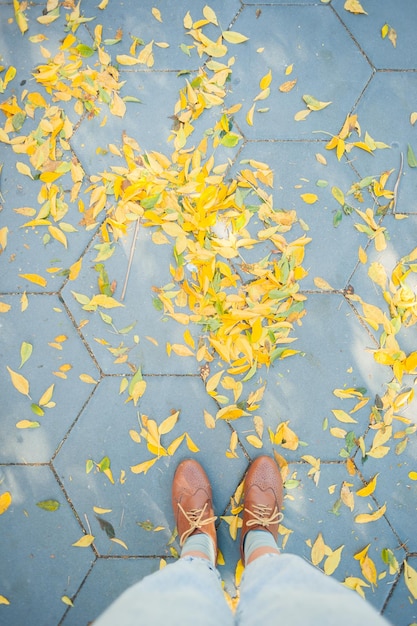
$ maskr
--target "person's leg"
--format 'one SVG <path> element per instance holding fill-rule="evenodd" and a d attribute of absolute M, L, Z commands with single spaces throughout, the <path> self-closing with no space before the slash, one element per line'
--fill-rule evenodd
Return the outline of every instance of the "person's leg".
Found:
<path fill-rule="evenodd" d="M 148 576 L 128 589 L 94 622 L 94 626 L 197 626 L 232 626 L 234 622 L 233 617 L 224 597 L 218 572 L 208 559 L 187 556 L 155 573 Z"/>
<path fill-rule="evenodd" d="M 232 626 L 234 622 L 233 617 L 223 594 L 220 577 L 216 569 L 217 545 L 211 486 L 203 469 L 194 459 L 181 462 L 176 471 L 172 487 L 172 501 L 175 520 L 182 549 L 180 560 L 145 578 L 127 590 L 94 622 L 95 626 L 168 626 L 201 626 Z"/>
<path fill-rule="evenodd" d="M 268 554 L 253 560 L 244 571 L 240 588 L 240 600 L 237 612 L 237 625 L 242 626 L 256 626 L 261 623 L 270 626 L 335 626 L 383 626 L 389 624 L 374 608 L 356 593 L 344 587 L 334 579 L 324 574 L 298 556 L 290 554 Z"/>
<path fill-rule="evenodd" d="M 277 546 L 278 527 L 282 517 L 283 487 L 280 472 L 274 460 L 264 456 L 255 460 L 251 465 L 245 478 L 243 519 L 241 539 L 241 554 L 243 562 L 246 566 L 240 586 L 240 598 L 236 618 L 238 626 L 255 626 L 259 624 L 291 626 L 342 626 L 380 626 L 389 623 L 358 595 L 324 574 L 296 555 L 281 555 Z"/>

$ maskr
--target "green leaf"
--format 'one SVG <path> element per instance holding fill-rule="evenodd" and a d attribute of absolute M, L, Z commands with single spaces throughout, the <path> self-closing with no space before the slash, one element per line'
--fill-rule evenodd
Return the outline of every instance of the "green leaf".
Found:
<path fill-rule="evenodd" d="M 60 508 L 60 504 L 59 502 L 55 500 L 50 499 L 48 500 L 41 501 L 36 503 L 37 506 L 42 509 L 48 511 L 55 511 Z"/>
<path fill-rule="evenodd" d="M 97 520 L 99 523 L 101 529 L 105 531 L 107 535 L 110 539 L 115 537 L 116 536 L 114 528 L 112 524 L 106 520 L 101 518 L 97 516 L 95 516 Z"/>
<path fill-rule="evenodd" d="M 408 144 L 407 154 L 407 158 L 408 164 L 411 168 L 413 168 L 417 167 L 417 159 L 412 148 L 410 144 Z"/>
<path fill-rule="evenodd" d="M 108 469 L 110 468 L 110 461 L 109 457 L 106 456 L 102 458 L 102 460 L 98 463 L 98 467 L 99 471 L 103 472 Z"/>
<path fill-rule="evenodd" d="M 132 96 L 125 96 L 121 99 L 126 102 L 143 103 L 143 101 L 136 97 Z"/>
<path fill-rule="evenodd" d="M 323 188 L 327 187 L 329 183 L 325 180 L 319 179 L 318 181 L 317 179 L 316 186 Z"/>
<path fill-rule="evenodd" d="M 335 214 L 333 220 L 333 225 L 334 227 L 338 227 L 343 217 L 343 213 L 341 209 L 339 209 Z"/>
<path fill-rule="evenodd" d="M 38 416 L 43 416 L 44 414 L 44 410 L 38 405 L 34 403 L 31 404 L 31 409 L 34 414 Z"/>
<path fill-rule="evenodd" d="M 303 99 L 308 108 L 309 109 L 313 111 L 318 111 L 323 109 L 330 105 L 332 103 L 331 101 L 327 102 L 323 102 L 318 100 L 314 97 L 310 95 L 306 94 L 308 95 L 303 95 Z"/>
<path fill-rule="evenodd" d="M 189 46 L 183 43 L 180 44 L 180 49 L 187 55 L 191 57 L 191 52 Z"/>
<path fill-rule="evenodd" d="M 138 368 L 137 372 L 134 375 L 131 380 L 129 384 L 128 391 L 129 395 L 132 395 L 135 386 L 138 382 L 143 380 L 142 374 L 141 372 L 141 368 Z"/>
<path fill-rule="evenodd" d="M 21 361 L 19 368 L 19 370 L 30 357 L 32 353 L 33 348 L 32 344 L 31 344 L 27 342 L 22 342 L 20 351 Z"/>
<path fill-rule="evenodd" d="M 235 147 L 238 143 L 241 137 L 238 135 L 234 133 L 229 132 L 224 135 L 221 139 L 221 144 L 225 146 L 226 147 Z"/>
<path fill-rule="evenodd" d="M 86 462 L 86 472 L 87 474 L 91 472 L 94 466 L 94 463 L 92 459 L 88 459 Z"/>
<path fill-rule="evenodd" d="M 94 54 L 95 50 L 89 46 L 85 44 L 79 44 L 76 48 L 80 55 L 84 57 L 90 57 Z"/>

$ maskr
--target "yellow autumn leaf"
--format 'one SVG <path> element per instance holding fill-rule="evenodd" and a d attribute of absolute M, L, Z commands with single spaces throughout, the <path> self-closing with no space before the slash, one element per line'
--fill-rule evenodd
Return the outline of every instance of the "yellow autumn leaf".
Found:
<path fill-rule="evenodd" d="M 121 54 L 116 56 L 116 59 L 117 63 L 121 65 L 132 66 L 140 63 L 138 59 L 135 57 L 123 54 Z"/>
<path fill-rule="evenodd" d="M 57 240 L 60 243 L 66 248 L 67 248 L 67 239 L 65 234 L 63 233 L 61 229 L 50 225 L 49 227 L 48 225 L 48 230 L 53 238 Z"/>
<path fill-rule="evenodd" d="M 111 540 L 112 541 L 117 544 L 122 546 L 124 549 L 128 550 L 128 547 L 124 541 L 115 537 L 112 537 Z"/>
<path fill-rule="evenodd" d="M 313 204 L 319 200 L 317 199 L 319 199 L 317 195 L 313 193 L 305 193 L 300 196 L 305 203 L 309 204 Z"/>
<path fill-rule="evenodd" d="M 7 303 L 1 302 L 0 303 L 0 313 L 4 313 L 8 312 L 11 308 L 11 305 Z"/>
<path fill-rule="evenodd" d="M 263 90 L 254 98 L 254 102 L 261 101 L 259 100 L 264 100 L 268 98 L 270 94 L 270 89 L 268 86 L 267 88 Z"/>
<path fill-rule="evenodd" d="M 113 95 L 112 101 L 110 104 L 109 108 L 112 114 L 119 117 L 124 117 L 124 116 L 126 112 L 126 105 L 122 98 L 119 96 L 117 92 L 114 92 Z"/>
<path fill-rule="evenodd" d="M 362 264 L 366 264 L 367 260 L 367 255 L 365 251 L 362 247 L 363 246 L 359 246 L 358 256 L 359 260 Z"/>
<path fill-rule="evenodd" d="M 271 69 L 270 69 L 267 74 L 264 75 L 261 79 L 259 85 L 260 89 L 263 90 L 269 87 L 271 83 L 272 79 L 272 73 Z"/>
<path fill-rule="evenodd" d="M 384 505 L 371 514 L 367 514 L 367 513 L 357 515 L 354 520 L 355 522 L 360 524 L 365 523 L 367 523 L 375 521 L 379 519 L 385 514 L 386 510 L 386 504 L 384 504 Z"/>
<path fill-rule="evenodd" d="M 405 559 L 404 564 L 404 577 L 405 583 L 413 598 L 417 600 L 417 572 Z"/>
<path fill-rule="evenodd" d="M 38 428 L 40 425 L 40 423 L 36 421 L 32 420 L 22 419 L 24 420 L 19 420 L 16 424 L 16 428 L 21 429 L 27 429 Z"/>
<path fill-rule="evenodd" d="M 248 37 L 240 33 L 233 31 L 223 31 L 222 35 L 223 37 L 228 43 L 237 44 L 243 43 L 248 40 Z"/>
<path fill-rule="evenodd" d="M 70 281 L 74 280 L 77 278 L 82 267 L 82 258 L 80 258 L 80 259 L 71 265 L 69 269 L 69 275 L 68 277 Z"/>
<path fill-rule="evenodd" d="M 206 5 L 203 8 L 203 15 L 207 21 L 217 26 L 218 22 L 216 14 L 213 9 L 210 6 Z M 190 26 L 186 26 L 187 29 Z"/>
<path fill-rule="evenodd" d="M 177 411 L 171 415 L 167 418 L 159 425 L 158 429 L 158 433 L 161 435 L 169 433 L 174 427 L 178 420 L 179 415 L 179 411 Z"/>
<path fill-rule="evenodd" d="M 246 116 L 246 121 L 249 126 L 253 126 L 253 119 L 255 108 L 256 105 L 254 103 L 249 110 Z"/>
<path fill-rule="evenodd" d="M 323 537 L 321 533 L 319 533 L 311 549 L 311 560 L 313 565 L 317 566 L 321 562 L 325 555 L 325 543 Z"/>
<path fill-rule="evenodd" d="M 132 472 L 137 474 L 142 473 L 146 474 L 147 472 L 154 464 L 158 459 L 158 457 L 149 460 L 130 467 L 130 468 Z"/>
<path fill-rule="evenodd" d="M 112 511 L 112 509 L 105 508 L 94 506 L 93 507 L 93 511 L 98 514 L 103 514 L 108 513 Z"/>
<path fill-rule="evenodd" d="M 376 488 L 377 480 L 379 473 L 377 473 L 369 482 L 366 486 L 356 491 L 356 495 L 363 497 L 365 497 L 372 494 Z"/>
<path fill-rule="evenodd" d="M 195 453 L 199 452 L 199 448 L 198 447 L 191 438 L 188 434 L 189 433 L 184 433 L 186 441 L 187 446 L 190 451 Z"/>
<path fill-rule="evenodd" d="M 367 13 L 363 8 L 359 0 L 346 0 L 344 4 L 344 9 L 355 14 L 363 14 L 367 15 Z"/>
<path fill-rule="evenodd" d="M 294 120 L 297 121 L 303 121 L 310 115 L 311 111 L 310 109 L 305 109 L 298 111 L 294 116 Z"/>
<path fill-rule="evenodd" d="M 89 534 L 84 534 L 79 540 L 72 544 L 72 546 L 76 547 L 80 547 L 84 548 L 85 547 L 89 547 L 93 542 L 95 538 L 93 535 Z"/>
<path fill-rule="evenodd" d="M 286 81 L 282 83 L 279 87 L 279 91 L 283 93 L 288 93 L 294 88 L 297 83 L 297 79 L 293 79 L 295 80 Z"/>
<path fill-rule="evenodd" d="M 10 601 L 5 597 L 6 596 L 0 595 L 0 606 L 1 604 L 6 605 L 10 605 Z"/>
<path fill-rule="evenodd" d="M 208 429 L 214 429 L 216 424 L 215 419 L 209 412 L 204 409 L 204 414 L 203 412 L 205 425 Z"/>
<path fill-rule="evenodd" d="M 335 409 L 337 410 L 332 410 L 332 412 L 338 421 L 342 422 L 343 423 L 357 423 L 357 421 L 344 411 L 343 410 Z"/>
<path fill-rule="evenodd" d="M 61 596 L 61 601 L 65 604 L 69 606 L 73 607 L 74 605 L 70 598 L 66 595 L 62 595 L 64 596 Z"/>
<path fill-rule="evenodd" d="M 83 373 L 79 375 L 79 379 L 83 382 L 90 384 L 97 384 L 98 381 L 94 379 L 91 375 L 85 374 L 83 374 Z"/>
<path fill-rule="evenodd" d="M 214 391 L 217 387 L 220 382 L 222 376 L 225 370 L 221 370 L 209 378 L 206 382 L 206 391 L 209 393 Z"/>
<path fill-rule="evenodd" d="M 172 344 L 171 346 L 171 350 L 176 354 L 179 356 L 194 356 L 194 354 L 192 350 L 186 346 L 185 346 L 181 344 Z"/>
<path fill-rule="evenodd" d="M 411 480 L 415 480 L 416 482 L 417 478 L 417 472 L 415 471 L 410 471 L 408 475 L 408 476 Z"/>
<path fill-rule="evenodd" d="M 123 307 L 124 305 L 116 300 L 111 296 L 103 294 L 97 294 L 89 301 L 89 306 L 100 306 L 106 309 L 109 309 L 119 307 Z"/>
<path fill-rule="evenodd" d="M 0 515 L 2 515 L 9 507 L 12 501 L 12 497 L 10 492 L 7 491 L 0 495 Z"/>
<path fill-rule="evenodd" d="M 152 14 L 156 20 L 162 23 L 163 20 L 162 19 L 161 13 L 159 9 L 155 7 L 154 6 L 151 10 Z"/>
<path fill-rule="evenodd" d="M 320 277 L 316 277 L 315 276 L 314 281 L 315 286 L 324 291 L 334 291 L 334 289 L 327 281 Z"/>
<path fill-rule="evenodd" d="M 248 415 L 248 413 L 236 405 L 230 405 L 218 411 L 216 415 L 216 419 L 232 420 L 237 419 L 245 415 Z"/>
<path fill-rule="evenodd" d="M 344 546 L 344 544 L 338 548 L 330 553 L 325 560 L 323 568 L 326 575 L 331 576 L 340 564 L 341 556 Z"/>
<path fill-rule="evenodd" d="M 357 592 L 361 597 L 365 599 L 365 594 L 362 587 L 369 587 L 369 586 L 366 582 L 361 579 L 357 577 L 348 577 L 343 581 L 343 585 Z"/>
<path fill-rule="evenodd" d="M 42 287 L 46 287 L 47 285 L 47 280 L 41 276 L 37 274 L 32 274 L 28 273 L 30 274 L 19 274 L 19 277 L 23 278 L 28 281 L 38 285 Z"/>
<path fill-rule="evenodd" d="M 54 389 L 54 383 L 47 388 L 47 389 L 41 397 L 38 403 L 40 406 L 44 406 L 48 404 L 52 398 L 53 393 Z"/>
<path fill-rule="evenodd" d="M 16 168 L 20 174 L 27 176 L 33 180 L 33 177 L 30 169 L 28 165 L 24 163 L 20 162 L 16 162 Z"/>
<path fill-rule="evenodd" d="M 262 440 L 257 436 L 253 435 L 248 435 L 246 438 L 246 439 L 250 445 L 251 445 L 258 449 L 262 448 L 263 446 Z"/>
<path fill-rule="evenodd" d="M 10 375 L 13 386 L 15 387 L 17 391 L 24 395 L 29 396 L 29 383 L 27 379 L 22 375 L 14 371 L 7 366 L 7 369 Z"/>

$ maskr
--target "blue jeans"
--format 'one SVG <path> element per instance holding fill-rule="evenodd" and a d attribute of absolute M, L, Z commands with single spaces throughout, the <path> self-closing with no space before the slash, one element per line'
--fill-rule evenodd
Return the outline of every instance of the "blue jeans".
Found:
<path fill-rule="evenodd" d="M 127 590 L 94 622 L 94 626 L 256 626 L 260 625 L 299 626 L 385 626 L 389 624 L 375 609 L 357 594 L 321 572 L 296 555 L 288 554 L 279 555 L 267 554 L 252 561 L 245 569 L 240 586 L 240 600 L 235 616 L 231 611 L 224 597 L 219 573 L 208 560 L 195 557 L 185 557 L 140 581 Z"/>

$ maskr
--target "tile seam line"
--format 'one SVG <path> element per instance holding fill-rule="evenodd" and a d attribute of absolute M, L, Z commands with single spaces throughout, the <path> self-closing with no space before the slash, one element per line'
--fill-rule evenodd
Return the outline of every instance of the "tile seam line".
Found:
<path fill-rule="evenodd" d="M 376 70 L 375 66 L 371 60 L 352 33 L 332 4 L 329 4 L 330 8 L 341 24 L 363 57 L 369 65 L 372 71 L 375 72 Z"/>
<path fill-rule="evenodd" d="M 78 422 L 82 414 L 96 392 L 99 386 L 100 381 L 95 384 L 88 397 L 83 404 L 75 418 L 58 444 L 50 460 L 50 463 L 53 468 L 54 473 L 58 476 L 58 475 L 53 464 L 61 449 L 69 437 L 73 429 Z"/>
<path fill-rule="evenodd" d="M 89 529 L 87 529 L 83 523 L 81 518 L 70 497 L 66 490 L 64 485 L 59 476 L 51 459 L 49 466 L 54 477 L 64 497 L 80 527 L 80 528 L 83 533 L 87 533 Z M 93 542 L 90 547 L 91 547 L 93 552 L 96 559 L 99 555 L 99 553 Z"/>
<path fill-rule="evenodd" d="M 98 557 L 96 555 L 96 557 L 93 561 L 88 569 L 88 570 L 75 593 L 70 600 L 74 601 L 77 597 L 82 588 L 93 569 L 97 561 Z M 68 606 L 67 606 L 60 620 L 59 621 L 57 626 L 61 626 L 63 623 L 67 615 L 72 607 Z"/>
<path fill-rule="evenodd" d="M 104 375 L 103 371 L 92 350 L 84 335 L 79 328 L 73 315 L 63 296 L 60 291 L 59 296 L 59 300 L 65 309 L 67 316 L 74 328 L 78 336 L 81 340 L 86 350 L 97 370 L 101 379 Z"/>

